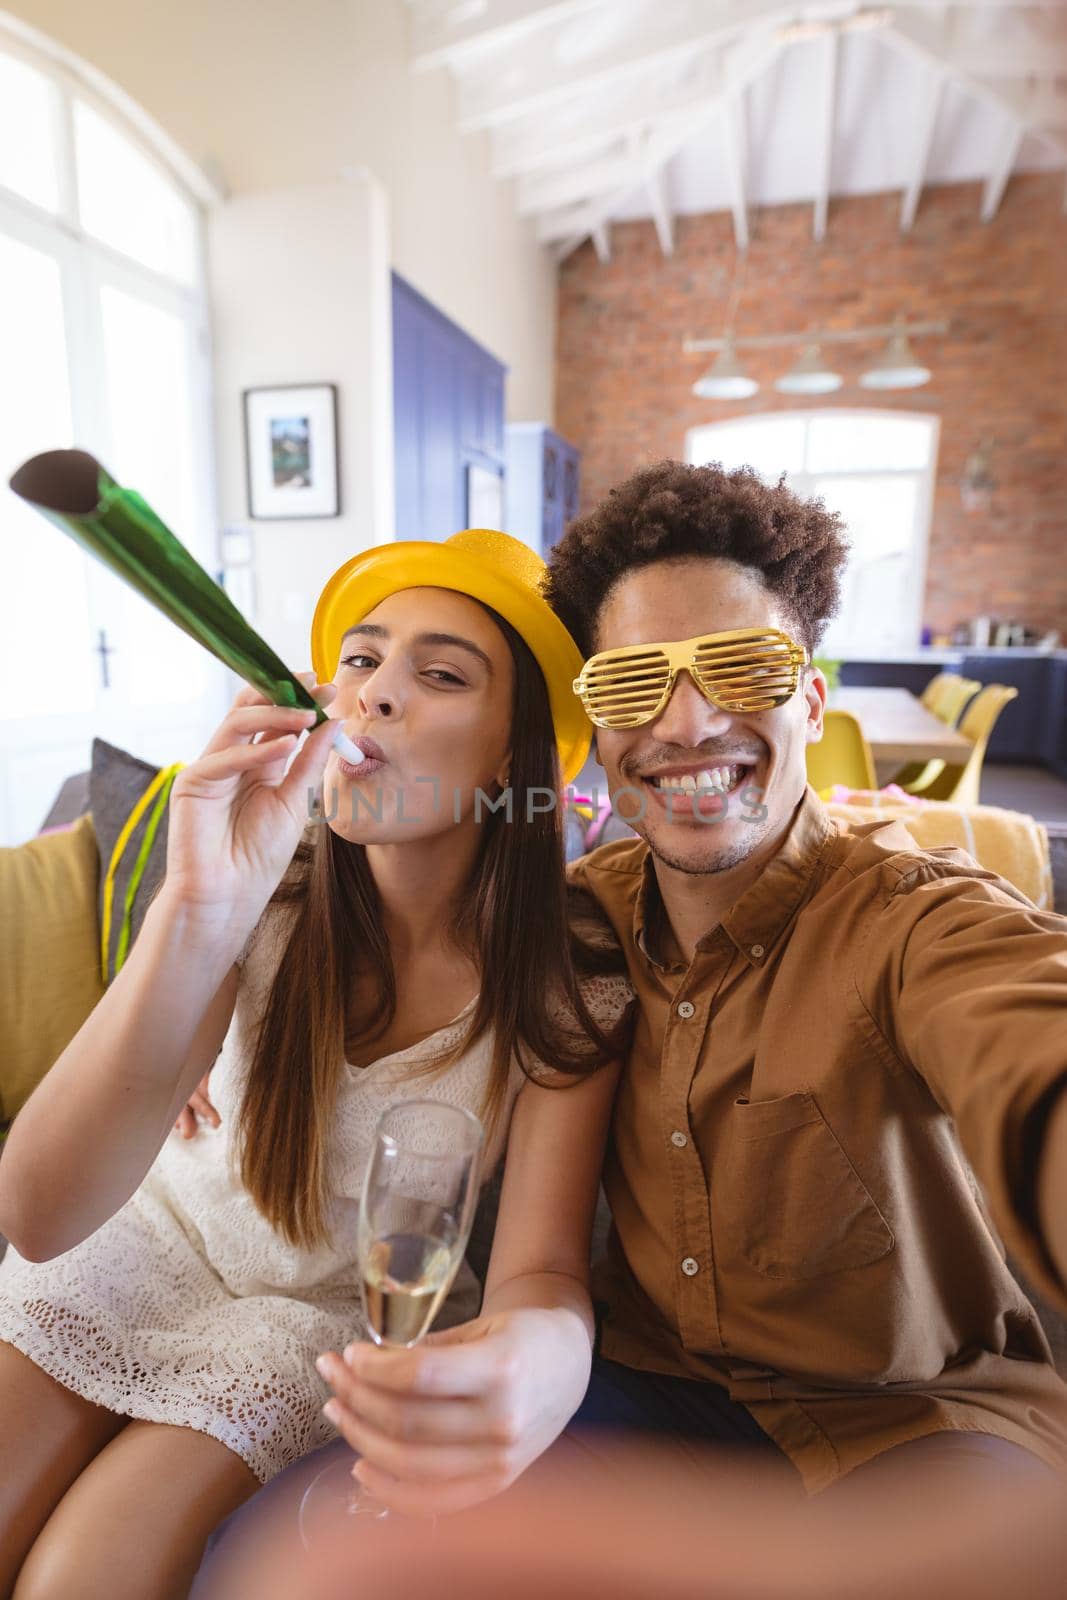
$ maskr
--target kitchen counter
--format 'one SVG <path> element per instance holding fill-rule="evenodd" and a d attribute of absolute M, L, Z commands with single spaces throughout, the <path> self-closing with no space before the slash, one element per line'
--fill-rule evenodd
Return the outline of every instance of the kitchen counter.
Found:
<path fill-rule="evenodd" d="M 918 646 L 909 651 L 889 652 L 852 653 L 841 659 L 856 663 L 868 663 L 947 664 L 958 665 L 965 657 L 990 656 L 1002 658 L 1067 660 L 1067 647 L 1046 650 L 1033 646 L 989 646 L 955 645 L 951 646 L 926 647 Z"/>

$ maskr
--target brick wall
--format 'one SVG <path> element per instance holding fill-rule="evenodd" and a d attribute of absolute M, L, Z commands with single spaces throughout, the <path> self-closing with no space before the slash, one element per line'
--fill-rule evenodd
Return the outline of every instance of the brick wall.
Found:
<path fill-rule="evenodd" d="M 880 324 L 902 314 L 917 320 L 948 319 L 950 334 L 916 344 L 934 376 L 924 388 L 881 395 L 859 388 L 856 375 L 877 347 L 864 344 L 827 347 L 846 383 L 824 403 L 935 412 L 941 419 L 940 455 L 929 550 L 925 618 L 935 631 L 949 630 L 960 619 L 985 612 L 1067 632 L 1067 230 L 1061 174 L 1014 178 L 992 223 L 981 225 L 977 185 L 927 189 L 911 234 L 899 233 L 900 195 L 845 199 L 832 204 L 826 241 L 812 242 L 810 205 L 768 208 L 756 217 L 736 327 L 737 335 Z M 612 260 L 599 264 L 591 245 L 585 245 L 561 267 L 557 354 L 557 427 L 582 450 L 582 502 L 585 510 L 639 464 L 684 453 L 686 431 L 693 426 L 767 410 L 810 409 L 819 399 L 781 396 L 771 385 L 800 350 L 744 351 L 745 365 L 762 384 L 759 394 L 743 402 L 699 401 L 690 386 L 714 357 L 682 354 L 685 336 L 722 335 L 735 259 L 731 218 L 719 214 L 678 218 L 674 256 L 663 258 L 651 222 L 619 223 L 612 228 Z M 996 438 L 992 467 L 998 486 L 989 509 L 967 514 L 960 501 L 959 480 L 967 457 L 982 437 Z"/>

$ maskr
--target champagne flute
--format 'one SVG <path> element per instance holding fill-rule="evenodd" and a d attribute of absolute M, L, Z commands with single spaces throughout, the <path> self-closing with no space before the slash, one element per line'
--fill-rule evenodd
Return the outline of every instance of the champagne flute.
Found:
<path fill-rule="evenodd" d="M 367 1330 L 375 1344 L 393 1348 L 414 1348 L 428 1331 L 447 1296 L 465 1252 L 479 1190 L 479 1173 L 484 1136 L 481 1123 L 472 1113 L 437 1101 L 422 1099 L 395 1103 L 379 1118 L 364 1178 L 357 1230 L 357 1249 Z M 346 1515 L 382 1519 L 389 1512 L 364 1489 L 353 1487 L 350 1460 L 339 1460 L 322 1469 L 305 1491 L 299 1511 L 300 1535 L 306 1549 L 312 1549 L 317 1538 Z"/>

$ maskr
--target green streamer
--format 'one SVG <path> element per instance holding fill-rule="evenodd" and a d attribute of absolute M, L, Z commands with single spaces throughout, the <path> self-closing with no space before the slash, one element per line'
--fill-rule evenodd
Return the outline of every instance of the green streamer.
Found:
<path fill-rule="evenodd" d="M 174 623 L 277 706 L 315 710 L 317 724 L 328 718 L 304 685 L 248 623 L 227 595 L 136 491 L 121 488 L 93 456 L 79 449 L 45 452 L 26 461 L 10 479 L 10 488 L 151 602 Z"/>

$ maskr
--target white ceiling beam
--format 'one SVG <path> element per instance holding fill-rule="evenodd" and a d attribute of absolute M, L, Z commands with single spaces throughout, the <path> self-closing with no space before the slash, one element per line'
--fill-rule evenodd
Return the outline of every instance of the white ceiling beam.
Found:
<path fill-rule="evenodd" d="M 652 211 L 653 220 L 661 250 L 664 256 L 673 255 L 674 245 L 673 214 L 667 194 L 665 171 L 662 167 L 649 178 L 646 186 Z"/>
<path fill-rule="evenodd" d="M 912 173 L 902 199 L 900 226 L 902 231 L 909 232 L 915 221 L 927 170 L 948 70 L 935 66 L 928 66 L 923 105 L 916 124 Z"/>
<path fill-rule="evenodd" d="M 723 97 L 720 116 L 725 167 L 729 186 L 736 247 L 739 251 L 747 250 L 750 241 L 747 170 L 748 165 L 745 91 L 743 87 L 737 94 Z"/>
<path fill-rule="evenodd" d="M 592 231 L 592 238 L 597 257 L 601 264 L 605 264 L 611 260 L 610 224 L 606 222 Z"/>
<path fill-rule="evenodd" d="M 912 6 L 910 16 L 900 10 L 894 11 L 892 24 L 879 35 L 891 47 L 930 66 L 947 68 L 953 80 L 962 88 L 987 104 L 1017 120 L 1067 165 L 1067 141 L 1051 129 L 1032 123 L 1030 116 L 1030 95 L 1010 84 L 990 84 L 986 79 L 962 70 L 947 48 L 945 31 L 929 25 Z"/>
<path fill-rule="evenodd" d="M 553 246 L 557 261 L 563 259 L 606 223 L 613 207 L 605 205 L 589 204 L 578 204 L 545 214 L 536 220 L 536 234 L 538 243 Z"/>
<path fill-rule="evenodd" d="M 412 9 L 410 63 L 415 71 L 425 71 L 444 66 L 460 68 L 485 55 L 520 42 L 542 28 L 560 24 L 602 5 L 604 0 L 464 0 L 451 0 L 443 5 L 418 4 Z"/>
<path fill-rule="evenodd" d="M 613 143 L 676 115 L 685 116 L 722 89 L 722 77 L 717 60 L 711 58 L 693 82 L 671 92 L 647 93 L 620 101 L 618 95 L 586 96 L 567 109 L 567 120 L 561 126 L 534 119 L 493 130 L 491 166 L 494 177 L 515 177 L 541 170 L 562 167 L 603 154 Z M 1030 119 L 1034 126 L 1067 126 L 1067 96 L 1047 84 L 1030 89 L 1032 111 Z M 999 105 L 1003 93 L 1013 90 L 978 75 L 974 81 L 982 85 L 990 101 Z M 939 71 L 948 69 L 948 55 L 939 63 Z M 572 115 L 580 107 L 580 119 Z"/>
<path fill-rule="evenodd" d="M 1015 164 L 1025 131 L 1024 125 L 1014 119 L 1005 131 L 1005 137 L 994 164 L 983 187 L 980 216 L 983 223 L 991 221 L 999 208 L 1005 190 Z"/>
<path fill-rule="evenodd" d="M 652 16 L 634 26 L 621 42 L 572 64 L 559 60 L 553 29 L 540 27 L 527 38 L 519 60 L 509 55 L 503 64 L 494 56 L 483 73 L 470 75 L 460 85 L 460 127 L 465 131 L 500 127 L 546 111 L 626 79 L 647 75 L 675 61 L 688 61 L 739 34 L 763 28 L 770 32 L 804 19 L 828 25 L 872 11 L 859 0 L 725 0 L 714 8 L 703 4 L 695 13 L 688 0 L 663 0 Z M 999 47 L 962 41 L 956 47 L 960 71 L 1012 77 L 1049 71 L 1049 43 L 1037 34 Z M 914 0 L 890 13 L 894 19 L 943 12 L 940 0 Z M 549 16 L 560 0 L 540 0 L 537 16 Z M 494 0 L 494 4 L 513 8 L 520 0 Z M 496 12 L 490 8 L 485 26 Z"/>
<path fill-rule="evenodd" d="M 476 67 L 478 60 L 525 39 L 536 33 L 605 7 L 609 0 L 408 0 L 412 11 L 410 60 L 416 72 L 447 66 L 460 70 Z M 997 62 L 997 51 L 991 58 L 963 56 L 961 63 L 966 70 L 985 71 L 988 62 L 992 70 L 1013 77 L 1045 69 L 1039 44 L 1036 49 L 1040 65 L 1031 67 L 1036 47 L 1024 43 Z M 968 11 L 1025 10 L 1032 13 L 1043 4 L 1043 12 L 1051 21 L 1061 10 L 1060 0 L 964 0 Z M 793 7 L 778 5 L 783 21 L 805 14 L 835 13 L 834 0 L 799 0 Z M 946 0 L 905 0 L 906 9 L 919 12 L 944 13 Z"/>
<path fill-rule="evenodd" d="M 581 228 L 581 238 L 588 237 L 601 222 L 609 220 L 620 199 L 639 188 L 647 189 L 655 218 L 653 186 L 668 161 L 706 123 L 713 120 L 720 113 L 718 100 L 702 107 L 699 121 L 694 117 L 684 130 L 672 130 L 670 134 L 661 134 L 630 154 L 598 167 L 588 181 L 597 183 L 599 187 L 574 197 L 570 201 L 540 211 L 537 224 L 538 240 L 543 243 L 555 243 Z M 606 181 L 610 170 L 613 180 L 609 185 Z M 658 233 L 663 223 L 657 223 Z"/>
<path fill-rule="evenodd" d="M 648 187 L 651 199 L 653 183 L 674 154 L 702 128 L 722 116 L 727 99 L 736 100 L 744 93 L 747 82 L 780 54 L 781 46 L 763 45 L 762 50 L 739 52 L 722 78 L 734 85 L 728 94 L 717 94 L 700 100 L 686 118 L 673 117 L 646 139 L 633 138 L 624 152 L 568 170 L 519 181 L 519 205 L 524 214 L 540 214 L 539 235 L 543 242 L 554 242 L 567 235 L 589 207 L 608 195 L 613 209 L 619 198 L 640 187 Z M 656 225 L 666 237 L 667 230 L 662 221 Z"/>
<path fill-rule="evenodd" d="M 534 215 L 582 201 L 589 201 L 608 191 L 618 189 L 635 170 L 634 153 L 621 153 L 596 161 L 577 164 L 568 169 L 521 179 L 517 187 L 516 205 L 520 215 Z"/>
<path fill-rule="evenodd" d="M 831 187 L 834 134 L 836 118 L 837 72 L 839 50 L 837 30 L 831 30 L 820 42 L 821 64 L 821 82 L 818 92 L 820 121 L 818 162 L 813 219 L 813 238 L 820 243 L 826 235 Z"/>
<path fill-rule="evenodd" d="M 618 96 L 584 97 L 575 103 L 582 113 L 579 118 L 555 121 L 550 125 L 539 119 L 531 119 L 516 126 L 497 129 L 492 134 L 491 170 L 495 177 L 515 177 L 541 170 L 565 166 L 575 161 L 600 154 L 612 144 L 647 130 L 650 126 L 688 115 L 721 91 L 722 77 L 717 59 L 711 59 L 686 87 L 669 93 L 646 91 L 636 100 L 620 100 Z"/>
<path fill-rule="evenodd" d="M 772 35 L 775 27 L 795 17 L 797 6 L 782 5 L 781 0 L 733 0 L 712 10 L 702 6 L 695 16 L 689 0 L 662 0 L 654 15 L 633 29 L 625 41 L 580 62 L 569 64 L 559 61 L 552 36 L 534 36 L 511 72 L 487 74 L 459 89 L 459 119 L 463 132 L 495 127 L 530 116 L 544 114 L 583 95 L 636 80 L 675 62 L 687 62 L 743 33 L 751 37 Z M 849 13 L 861 10 L 861 0 L 817 0 L 822 4 L 831 3 Z"/>
<path fill-rule="evenodd" d="M 655 150 L 655 164 L 646 156 L 645 170 L 633 172 L 626 183 L 599 201 L 542 216 L 538 224 L 538 236 L 541 241 L 556 245 L 556 259 L 561 261 L 589 237 L 593 230 L 611 217 L 616 208 L 639 183 L 647 182 L 657 165 L 663 167 L 708 122 L 720 115 L 720 101 L 714 100 L 693 113 L 687 126 L 676 127 L 650 143 L 650 150 Z M 772 39 L 761 38 L 737 52 L 732 62 L 726 93 L 738 93 L 768 69 L 779 58 L 783 47 Z"/>

